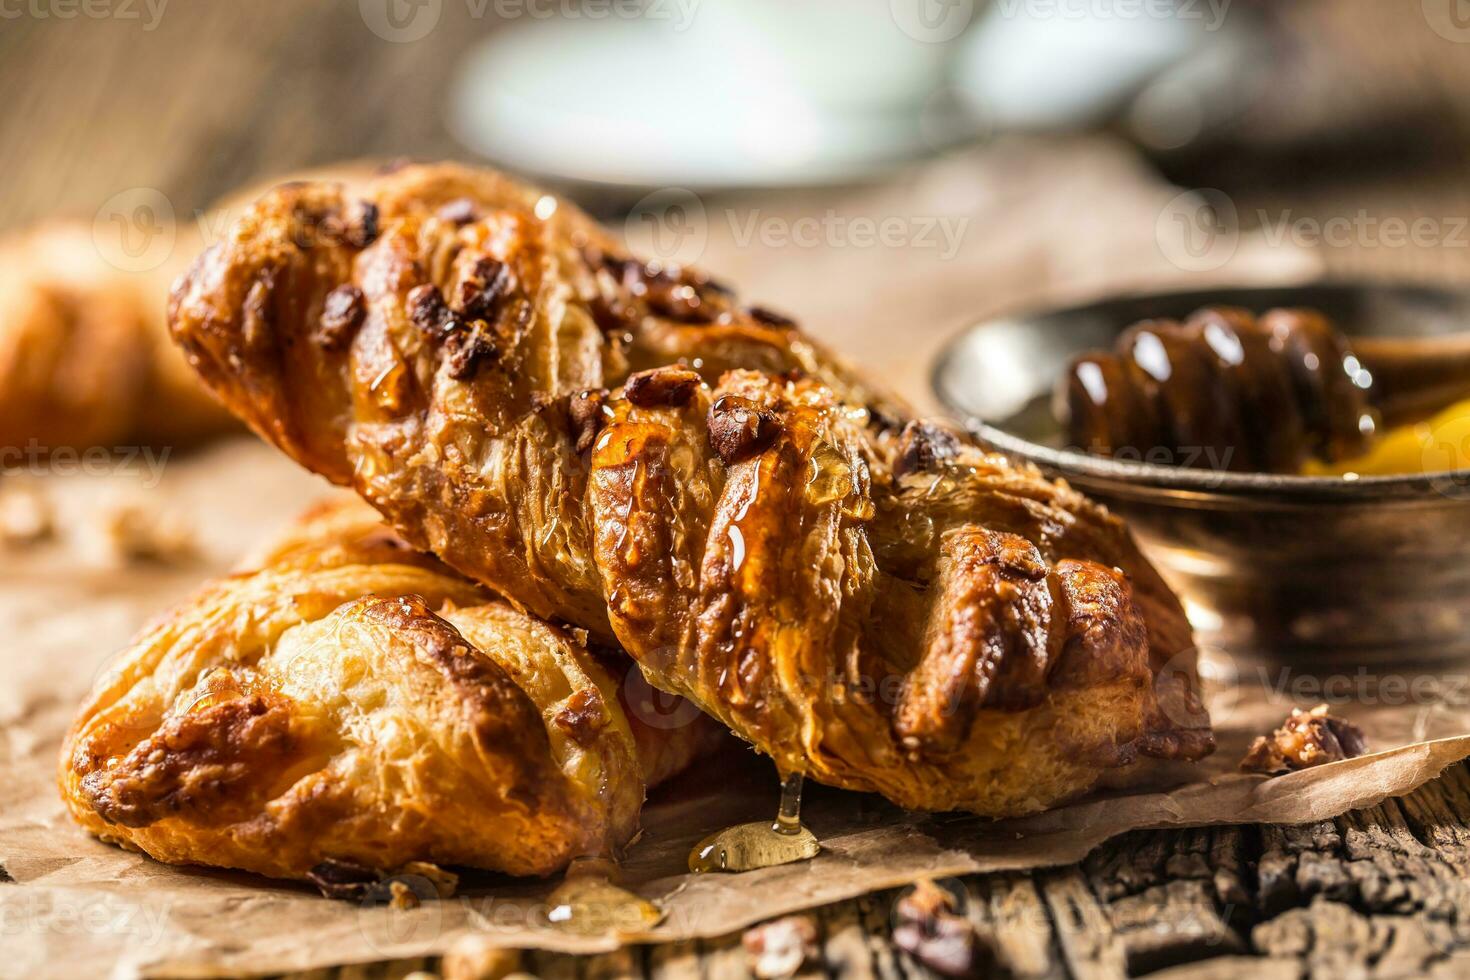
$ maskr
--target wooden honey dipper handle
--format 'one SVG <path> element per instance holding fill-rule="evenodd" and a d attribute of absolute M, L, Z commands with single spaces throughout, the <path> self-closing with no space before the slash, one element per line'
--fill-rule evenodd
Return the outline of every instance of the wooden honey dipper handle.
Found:
<path fill-rule="evenodd" d="M 1387 424 L 1394 425 L 1423 419 L 1458 401 L 1470 398 L 1470 332 L 1429 337 L 1360 337 L 1349 340 L 1352 351 L 1373 375 L 1373 399 Z"/>

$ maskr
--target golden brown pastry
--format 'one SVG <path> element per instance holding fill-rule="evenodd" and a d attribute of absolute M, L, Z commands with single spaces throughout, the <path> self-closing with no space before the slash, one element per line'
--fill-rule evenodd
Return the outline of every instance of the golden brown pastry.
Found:
<path fill-rule="evenodd" d="M 163 299 L 173 265 L 145 273 L 127 273 L 110 265 L 94 243 L 90 228 L 79 224 L 53 224 L 15 235 L 0 243 L 0 446 L 8 456 L 64 446 L 77 448 L 137 443 L 170 447 L 194 443 L 234 426 L 232 418 L 209 397 L 166 336 Z M 4 458 L 0 466 L 15 465 L 17 458 Z"/>
<path fill-rule="evenodd" d="M 60 778 L 63 797 L 77 821 L 91 832 L 167 862 L 224 866 L 285 878 L 321 877 L 325 868 L 361 867 L 389 873 L 415 860 L 478 867 L 522 875 L 548 875 L 578 855 L 617 852 L 635 833 L 646 783 L 679 771 L 710 745 L 718 727 L 702 717 L 677 730 L 644 726 L 620 705 L 618 681 L 574 635 L 522 613 L 408 546 L 359 501 L 319 508 L 250 571 L 220 580 L 149 627 L 91 693 L 64 743 Z"/>
<path fill-rule="evenodd" d="M 781 317 L 743 306 L 703 275 L 628 259 L 595 224 L 564 202 L 492 173 L 445 165 L 406 168 L 350 190 L 328 183 L 289 184 L 265 196 L 175 287 L 170 325 L 195 366 L 224 402 L 299 462 L 364 495 L 411 541 L 535 612 L 622 642 L 656 686 L 685 695 L 789 769 L 844 787 L 877 791 L 906 806 L 1004 815 L 1034 811 L 1089 788 L 1104 771 L 1144 755 L 1195 758 L 1212 748 L 1207 719 L 1190 692 L 1191 635 L 1180 606 L 1116 520 L 1063 485 L 979 450 L 964 437 L 932 424 L 902 423 L 903 412 Z"/>

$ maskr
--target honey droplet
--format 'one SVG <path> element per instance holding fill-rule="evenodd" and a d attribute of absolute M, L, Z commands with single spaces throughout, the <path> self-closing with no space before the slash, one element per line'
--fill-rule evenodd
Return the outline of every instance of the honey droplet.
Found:
<path fill-rule="evenodd" d="M 803 776 L 798 773 L 783 777 L 781 804 L 774 822 L 755 821 L 727 828 L 701 840 L 690 853 L 688 867 L 692 873 L 702 873 L 714 871 L 741 872 L 812 859 L 820 852 L 820 844 L 814 835 L 800 823 L 800 804 Z"/>
<path fill-rule="evenodd" d="M 854 486 L 852 470 L 849 462 L 838 447 L 828 442 L 822 442 L 816 447 L 811 456 L 805 490 L 807 498 L 812 505 L 819 506 L 841 499 L 852 493 Z"/>
<path fill-rule="evenodd" d="M 606 933 L 637 934 L 651 929 L 662 920 L 664 913 L 654 904 L 616 884 L 617 867 L 614 861 L 601 858 L 578 858 L 568 867 L 563 882 L 548 897 L 548 921 L 558 930 L 581 935 L 597 935 Z"/>

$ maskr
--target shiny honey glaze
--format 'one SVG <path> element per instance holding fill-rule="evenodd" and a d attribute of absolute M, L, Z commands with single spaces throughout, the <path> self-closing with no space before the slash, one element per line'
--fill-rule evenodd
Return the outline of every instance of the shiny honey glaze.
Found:
<path fill-rule="evenodd" d="M 1381 433 L 1367 453 L 1333 463 L 1309 460 L 1302 467 L 1302 475 L 1355 477 L 1412 474 L 1470 468 L 1470 399 L 1452 405 L 1425 421 L 1391 428 Z"/>
<path fill-rule="evenodd" d="M 615 862 L 605 858 L 578 858 L 568 867 L 562 884 L 555 889 L 548 898 L 548 920 L 557 930 L 582 935 L 598 935 L 607 933 L 636 934 L 650 929 L 662 920 L 664 913 L 658 906 L 619 886 L 616 882 L 618 870 Z"/>
<path fill-rule="evenodd" d="M 696 873 L 716 871 L 742 872 L 815 858 L 821 849 L 818 840 L 800 821 L 800 803 L 803 780 L 801 773 L 783 776 L 781 802 L 774 822 L 758 821 L 729 827 L 701 840 L 691 852 L 688 863 L 689 871 Z"/>

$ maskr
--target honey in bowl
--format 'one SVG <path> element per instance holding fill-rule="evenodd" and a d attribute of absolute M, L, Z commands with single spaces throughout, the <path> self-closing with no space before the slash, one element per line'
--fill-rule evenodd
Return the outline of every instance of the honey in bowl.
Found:
<path fill-rule="evenodd" d="M 1353 458 L 1330 463 L 1317 460 L 1306 460 L 1301 470 L 1302 475 L 1358 477 L 1425 473 L 1470 468 L 1470 398 L 1449 406 L 1425 421 L 1392 427 L 1382 433 L 1367 452 Z"/>

